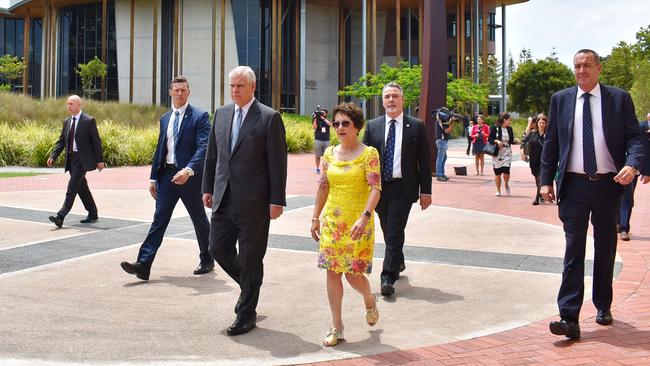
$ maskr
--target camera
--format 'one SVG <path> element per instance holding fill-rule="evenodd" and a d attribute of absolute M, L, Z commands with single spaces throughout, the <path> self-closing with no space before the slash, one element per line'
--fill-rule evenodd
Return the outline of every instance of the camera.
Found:
<path fill-rule="evenodd" d="M 432 117 L 436 118 L 436 119 L 440 124 L 443 128 L 447 128 L 451 122 L 458 120 L 463 120 L 463 115 L 455 113 L 451 111 L 446 107 L 440 107 L 432 112 Z"/>
<path fill-rule="evenodd" d="M 323 109 L 322 110 L 319 104 L 316 109 L 312 114 L 312 118 L 315 118 L 319 120 L 323 120 L 325 119 L 327 115 L 327 111 Z"/>

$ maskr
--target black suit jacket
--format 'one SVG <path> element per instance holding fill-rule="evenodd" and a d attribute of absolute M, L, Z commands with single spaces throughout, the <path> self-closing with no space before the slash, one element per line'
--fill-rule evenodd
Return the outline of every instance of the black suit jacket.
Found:
<path fill-rule="evenodd" d="M 625 166 L 630 166 L 636 169 L 641 169 L 643 160 L 643 147 L 638 124 L 633 103 L 629 93 L 617 88 L 600 84 L 603 127 L 607 148 L 613 159 L 618 171 Z M 553 180 L 558 172 L 556 197 L 561 199 L 563 181 L 565 176 L 571 149 L 576 147 L 581 150 L 582 146 L 571 146 L 573 135 L 574 118 L 578 88 L 575 86 L 552 94 L 546 134 L 542 155 L 541 180 L 541 185 L 552 185 Z"/>
<path fill-rule="evenodd" d="M 227 187 L 229 186 L 231 198 L 238 208 L 251 214 L 264 214 L 268 217 L 268 204 L 286 206 L 287 149 L 285 128 L 279 113 L 255 100 L 251 106 L 243 122 L 233 151 L 230 150 L 230 141 L 235 105 L 229 104 L 216 110 L 214 116 L 214 123 L 209 136 L 203 178 L 203 192 L 213 194 L 212 212 L 217 212 Z"/>
<path fill-rule="evenodd" d="M 405 191 L 406 196 L 409 201 L 414 202 L 418 200 L 420 194 L 431 194 L 431 186 L 432 180 L 430 172 L 430 150 L 426 138 L 426 132 L 422 121 L 404 114 L 402 134 L 401 159 L 401 163 L 402 177 L 404 181 Z M 381 156 L 384 153 L 386 117 L 383 115 L 368 122 L 363 138 L 363 144 L 375 147 Z M 381 169 L 386 169 L 382 165 Z"/>
<path fill-rule="evenodd" d="M 209 117 L 208 113 L 189 104 L 185 111 L 183 119 L 179 131 L 178 144 L 174 146 L 176 157 L 176 161 L 179 168 L 190 167 L 194 172 L 194 176 L 190 179 L 201 179 L 202 177 L 205 155 L 210 127 Z M 169 111 L 160 118 L 160 129 L 157 147 L 154 153 L 151 170 L 150 179 L 157 180 L 160 174 L 164 169 L 167 153 L 167 132 L 169 123 L 173 123 L 172 116 L 172 111 Z"/>
<path fill-rule="evenodd" d="M 94 118 L 82 112 L 75 130 L 75 139 L 79 155 L 83 168 L 87 171 L 91 171 L 96 169 L 97 164 L 104 161 L 103 155 L 102 142 L 97 129 L 96 122 Z M 72 117 L 68 117 L 64 122 L 60 136 L 54 147 L 53 151 L 50 157 L 54 162 L 65 148 L 66 154 L 66 160 L 65 171 L 69 170 L 69 166 L 67 163 L 69 157 L 67 149 L 69 132 L 71 127 Z"/>

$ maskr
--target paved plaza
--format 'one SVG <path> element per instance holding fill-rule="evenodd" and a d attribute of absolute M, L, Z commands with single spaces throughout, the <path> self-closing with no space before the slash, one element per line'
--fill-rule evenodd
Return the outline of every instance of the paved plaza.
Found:
<path fill-rule="evenodd" d="M 548 320 L 557 318 L 556 296 L 561 278 L 564 236 L 554 204 L 531 205 L 536 185 L 525 162 L 514 162 L 510 197 L 496 197 L 489 157 L 484 176 L 474 176 L 473 157 L 466 155 L 461 141 L 452 142 L 447 167 L 450 182 L 433 182 L 433 206 L 423 212 L 414 204 L 406 234 L 406 270 L 396 284 L 397 296 L 379 299 L 380 322 L 372 328 L 365 324 L 363 300 L 347 284 L 343 311 L 346 341 L 331 349 L 320 344 L 330 324 L 324 272 L 316 267 L 318 244 L 311 239 L 309 231 L 318 175 L 313 172 L 313 157 L 308 154 L 289 155 L 288 206 L 280 218 L 272 222 L 256 329 L 245 335 L 229 338 L 224 332 L 234 319 L 233 309 L 239 292 L 237 285 L 219 268 L 204 276 L 191 275 L 198 262 L 198 251 L 190 219 L 180 203 L 152 268 L 150 281 L 143 282 L 123 272 L 119 264 L 123 260 L 133 261 L 152 220 L 154 201 L 148 194 L 149 167 L 110 168 L 87 176 L 99 210 L 100 220 L 93 224 L 79 224 L 86 214 L 79 200 L 59 230 L 46 218 L 58 210 L 63 200 L 68 177 L 59 169 L 47 175 L 0 179 L 0 365 L 59 365 L 82 364 L 119 365 L 278 365 L 311 363 L 339 365 L 574 364 L 650 364 L 650 306 L 647 273 L 650 256 L 650 186 L 638 185 L 629 242 L 619 242 L 612 326 L 604 327 L 594 324 L 595 310 L 590 300 L 591 277 L 586 277 L 586 298 L 582 314 L 583 339 L 576 343 L 548 334 Z M 379 277 L 384 249 L 383 236 L 379 231 L 376 238 L 374 270 L 370 278 L 373 291 L 379 293 Z M 453 176 L 453 166 L 468 166 L 469 176 Z M 592 248 L 588 248 L 587 273 L 591 273 Z"/>

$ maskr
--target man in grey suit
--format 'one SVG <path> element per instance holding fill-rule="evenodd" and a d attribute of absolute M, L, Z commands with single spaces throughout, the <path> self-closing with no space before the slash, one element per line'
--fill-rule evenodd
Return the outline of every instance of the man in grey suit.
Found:
<path fill-rule="evenodd" d="M 214 112 L 214 122 L 209 137 L 203 179 L 203 201 L 205 206 L 212 209 L 209 250 L 212 256 L 230 277 L 239 284 L 241 291 L 235 310 L 237 317 L 234 323 L 227 329 L 227 334 L 232 336 L 249 332 L 256 324 L 256 310 L 263 278 L 263 260 L 267 246 L 270 219 L 278 218 L 286 205 L 287 149 L 285 129 L 280 114 L 276 111 L 258 102 L 254 97 L 256 79 L 253 70 L 247 66 L 237 66 L 229 74 L 232 103 L 219 108 Z M 239 252 L 235 245 L 239 241 Z"/>
<path fill-rule="evenodd" d="M 386 247 L 381 278 L 381 292 L 385 297 L 395 293 L 394 284 L 399 277 L 399 273 L 405 269 L 403 250 L 405 237 L 404 230 L 408 220 L 412 204 L 419 199 L 422 211 L 431 205 L 430 149 L 426 139 L 426 132 L 422 121 L 404 114 L 403 109 L 403 90 L 399 84 L 392 82 L 384 86 L 382 93 L 382 99 L 386 114 L 369 121 L 362 142 L 368 146 L 373 146 L 379 151 L 381 159 L 382 193 L 376 210 L 379 217 Z"/>
<path fill-rule="evenodd" d="M 97 170 L 101 172 L 104 168 L 104 164 L 102 144 L 97 128 L 95 119 L 81 111 L 81 97 L 72 94 L 67 100 L 67 109 L 71 116 L 64 121 L 60 136 L 54 147 L 51 155 L 47 162 L 48 167 L 52 167 L 64 148 L 66 153 L 65 172 L 70 171 L 70 177 L 64 202 L 56 216 L 49 216 L 49 220 L 61 229 L 65 217 L 71 209 L 78 194 L 88 214 L 86 218 L 81 220 L 81 223 L 92 223 L 98 220 L 97 207 L 88 186 L 85 176 L 87 171 Z"/>

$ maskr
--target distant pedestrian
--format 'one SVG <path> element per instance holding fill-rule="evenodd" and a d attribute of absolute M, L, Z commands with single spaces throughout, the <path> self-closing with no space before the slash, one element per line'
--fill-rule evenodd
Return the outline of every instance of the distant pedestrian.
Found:
<path fill-rule="evenodd" d="M 495 176 L 496 196 L 501 196 L 501 182 L 503 177 L 505 191 L 507 196 L 511 195 L 509 184 L 511 162 L 512 160 L 512 150 L 511 145 L 520 143 L 514 136 L 513 128 L 510 126 L 511 120 L 511 116 L 507 113 L 502 113 L 499 116 L 495 125 L 490 129 L 489 142 L 496 144 L 499 148 L 498 155 L 491 158 Z"/>
<path fill-rule="evenodd" d="M 49 216 L 49 220 L 55 224 L 58 228 L 62 227 L 64 219 L 71 209 L 78 194 L 88 214 L 86 218 L 79 222 L 84 223 L 92 223 L 98 221 L 98 210 L 85 177 L 86 172 L 96 170 L 101 171 L 105 167 L 103 155 L 102 143 L 97 128 L 95 118 L 81 111 L 81 97 L 72 94 L 67 100 L 66 105 L 70 116 L 64 122 L 60 136 L 54 147 L 51 155 L 47 162 L 48 167 L 52 167 L 60 154 L 65 149 L 66 156 L 65 171 L 70 173 L 70 179 L 68 183 L 65 199 L 63 204 L 56 216 Z"/>
<path fill-rule="evenodd" d="M 536 194 L 532 204 L 535 205 L 539 205 L 541 199 L 540 192 L 540 186 L 541 158 L 547 124 L 547 117 L 541 113 L 539 116 L 534 119 L 531 130 L 527 133 L 522 142 L 523 149 L 521 157 L 526 156 L 529 163 L 530 169 L 536 183 Z"/>
<path fill-rule="evenodd" d="M 487 142 L 489 137 L 490 131 L 489 127 L 485 123 L 483 118 L 480 114 L 477 118 L 477 122 L 472 128 L 470 135 L 472 143 L 472 153 L 475 159 L 476 175 L 483 175 L 484 165 L 484 155 L 483 149 Z"/>
<path fill-rule="evenodd" d="M 328 113 L 327 109 L 321 109 L 320 105 L 312 115 L 312 127 L 314 130 L 314 141 L 315 171 L 316 174 L 320 174 L 320 161 L 325 151 L 330 144 L 330 131 L 331 123 L 327 118 Z"/>

